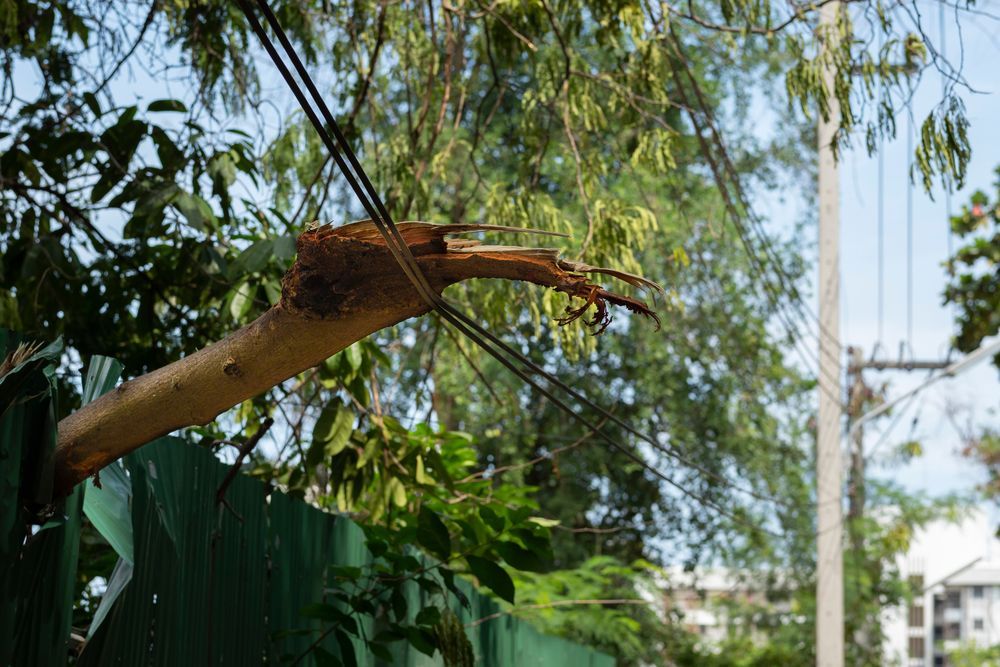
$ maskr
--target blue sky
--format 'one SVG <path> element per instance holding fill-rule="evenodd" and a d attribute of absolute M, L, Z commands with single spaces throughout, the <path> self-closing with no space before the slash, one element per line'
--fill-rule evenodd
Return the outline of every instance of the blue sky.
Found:
<path fill-rule="evenodd" d="M 907 465 L 883 470 L 883 474 L 896 478 L 908 487 L 935 493 L 970 490 L 982 476 L 982 471 L 955 454 L 960 440 L 946 413 L 949 403 L 964 408 L 960 420 L 1000 426 L 1000 373 L 986 362 L 953 379 L 944 381 L 922 394 L 901 418 L 885 446 L 910 438 L 911 419 L 920 416 L 912 435 L 923 443 L 925 455 Z M 868 356 L 879 338 L 877 259 L 878 163 L 860 146 L 843 157 L 841 177 L 842 279 L 841 344 L 860 345 Z M 942 265 L 948 250 L 946 195 L 939 187 L 929 197 L 918 184 L 912 186 L 913 236 L 913 351 L 915 358 L 944 358 L 954 331 L 953 313 L 942 305 L 941 294 L 947 278 Z M 950 198 L 955 212 L 976 188 L 991 192 L 995 168 L 1000 162 L 1000 75 L 996 72 L 1000 52 L 1000 21 L 981 16 L 966 16 L 961 22 L 964 46 L 964 75 L 979 94 L 963 93 L 971 126 L 969 134 L 973 152 L 966 185 Z M 884 147 L 885 280 L 882 355 L 898 359 L 900 341 L 907 339 L 907 295 L 906 202 L 909 183 L 907 174 L 906 119 L 899 119 L 897 139 Z M 912 105 L 916 124 L 940 98 L 941 78 L 929 71 L 917 91 Z M 891 381 L 888 396 L 897 396 L 926 378 L 926 372 L 868 373 L 868 382 Z M 957 64 L 960 57 L 958 29 L 951 14 L 946 21 L 946 55 Z M 925 14 L 931 36 L 938 36 L 937 10 Z M 866 447 L 872 447 L 889 420 L 884 420 L 882 425 L 869 430 Z M 978 8 L 1000 14 L 1000 1 L 986 0 Z"/>

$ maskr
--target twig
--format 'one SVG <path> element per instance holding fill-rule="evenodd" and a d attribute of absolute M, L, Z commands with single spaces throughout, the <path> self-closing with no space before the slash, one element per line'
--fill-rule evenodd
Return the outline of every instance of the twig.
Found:
<path fill-rule="evenodd" d="M 559 525 L 555 525 L 554 528 L 572 533 L 606 534 L 613 534 L 627 529 L 624 527 L 601 528 L 597 527 L 583 527 L 575 528 Z"/>
<path fill-rule="evenodd" d="M 498 467 L 488 470 L 476 471 L 458 482 L 459 484 L 472 481 L 478 478 L 485 478 L 487 474 L 492 478 L 509 471 L 521 469 L 533 466 L 545 460 L 553 459 L 560 454 L 578 447 L 583 444 L 590 438 L 596 434 L 598 430 L 602 429 L 609 419 L 605 416 L 597 425 L 597 429 L 592 429 L 569 445 L 553 450 L 545 454 L 523 463 Z"/>
<path fill-rule="evenodd" d="M 655 601 L 631 598 L 621 599 L 596 599 L 562 600 L 546 603 L 525 605 L 494 613 L 466 624 L 466 627 L 475 627 L 485 622 L 499 618 L 506 615 L 512 615 L 524 610 L 579 605 L 648 605 L 655 604 Z"/>
<path fill-rule="evenodd" d="M 251 451 L 271 427 L 274 422 L 273 418 L 267 417 L 261 424 L 256 433 L 249 438 L 241 447 L 236 459 L 217 489 L 216 498 L 216 504 L 223 504 L 232 511 L 231 507 L 225 498 L 228 488 L 239 472 L 245 458 Z"/>

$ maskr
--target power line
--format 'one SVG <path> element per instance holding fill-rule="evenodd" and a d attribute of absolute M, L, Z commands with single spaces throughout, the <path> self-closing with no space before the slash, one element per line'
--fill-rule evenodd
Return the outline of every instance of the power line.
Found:
<path fill-rule="evenodd" d="M 953 377 L 987 357 L 1000 351 L 1000 338 L 989 345 L 982 345 L 974 351 L 961 359 L 949 365 L 938 373 L 932 376 L 916 387 L 896 398 L 886 402 L 861 416 L 852 426 L 849 432 L 849 437 L 853 437 L 855 432 L 865 423 L 883 414 L 902 401 L 924 390 L 933 384 L 945 378 Z"/>
<path fill-rule="evenodd" d="M 880 142 L 877 159 L 877 185 L 878 189 L 877 196 L 877 255 L 877 342 L 872 351 L 874 357 L 876 350 L 883 344 L 884 336 L 884 297 L 885 293 L 884 280 L 885 259 L 884 246 L 885 237 L 884 220 L 884 195 L 885 181 L 884 156 L 885 142 L 884 137 L 880 135 Z"/>
<path fill-rule="evenodd" d="M 737 198 L 749 224 L 749 228 L 763 249 L 769 264 L 762 264 L 760 269 L 762 280 L 767 281 L 765 274 L 767 265 L 771 267 L 776 275 L 779 285 L 793 308 L 793 313 L 808 325 L 810 319 L 820 327 L 820 336 L 825 335 L 836 338 L 831 332 L 824 330 L 817 316 L 805 303 L 793 280 L 785 270 L 761 221 L 754 211 L 744 190 L 740 176 L 736 170 L 718 130 L 710 108 L 685 58 L 681 57 L 687 78 L 698 101 L 700 111 L 705 117 L 713 140 L 720 154 L 725 171 L 733 186 Z M 735 224 L 742 228 L 740 212 L 730 204 Z M 682 55 L 683 48 L 677 35 L 672 32 L 678 55 Z M 818 336 L 812 332 L 810 327 L 806 332 L 818 340 Z M 752 243 L 747 251 L 752 251 Z M 723 187 L 720 180 L 720 190 Z"/>
<path fill-rule="evenodd" d="M 329 134 L 245 0 L 237 0 L 254 31 L 334 158 L 352 189 L 386 242 L 388 248 L 423 300 L 460 331 L 521 379 L 550 400 L 559 408 L 590 429 L 615 449 L 684 494 L 737 522 L 743 522 L 740 518 L 703 496 L 685 488 L 610 437 L 602 430 L 543 387 L 513 364 L 504 353 L 552 384 L 603 415 L 663 453 L 731 488 L 766 502 L 781 503 L 779 499 L 766 497 L 703 468 L 667 448 L 652 438 L 639 432 L 535 364 L 449 304 L 431 288 L 392 219 L 353 152 L 294 49 L 265 0 L 258 0 L 258 5 L 333 133 L 356 175 L 349 169 Z M 772 533 L 767 529 L 754 525 L 754 529 Z"/>
<path fill-rule="evenodd" d="M 696 80 L 687 65 L 679 38 L 671 31 L 679 62 L 684 66 L 686 77 L 697 100 L 700 113 L 705 117 L 712 141 L 721 156 L 721 167 L 714 159 L 700 128 L 700 124 L 680 79 L 679 66 L 671 59 L 679 94 L 693 125 L 717 184 L 751 264 L 751 269 L 756 272 L 779 322 L 792 342 L 794 349 L 809 369 L 815 362 L 818 376 L 822 377 L 825 373 L 819 357 L 804 341 L 796 322 L 807 321 L 805 311 L 816 321 L 816 316 L 803 304 L 801 296 L 784 270 L 766 232 L 755 215 L 712 117 L 711 112 Z M 770 260 L 769 264 L 778 274 L 779 289 L 772 284 L 765 261 L 758 257 L 754 242 L 747 234 L 748 227 L 765 251 L 765 257 Z M 843 408 L 843 402 L 839 394 L 834 395 L 824 386 L 821 391 Z M 793 307 L 793 314 L 789 315 L 781 304 L 782 293 Z M 727 185 L 726 176 L 735 191 L 740 207 L 736 206 Z M 798 345 L 801 341 L 813 363 L 806 359 Z M 828 356 L 839 357 L 839 343 L 836 351 L 827 352 Z M 807 333 L 818 342 L 821 338 L 807 328 Z M 840 378 L 829 378 L 834 386 L 840 386 Z M 747 219 L 749 227 L 743 225 L 743 214 Z M 836 340 L 828 330 L 826 336 Z"/>
<path fill-rule="evenodd" d="M 907 257 L 906 261 L 907 283 L 906 293 L 907 303 L 907 343 L 910 358 L 914 355 L 913 343 L 913 184 L 912 180 L 914 128 L 911 103 L 907 104 L 907 163 L 908 167 L 906 180 L 907 184 L 906 209 L 906 249 Z"/>
<path fill-rule="evenodd" d="M 951 198 L 951 181 L 945 173 L 944 183 L 945 193 L 945 202 L 947 233 L 947 255 L 950 267 L 950 261 L 953 256 L 953 234 L 951 226 L 951 217 L 952 213 Z M 938 51 L 941 57 L 947 60 L 946 51 L 946 35 L 945 4 L 943 1 L 939 6 L 939 13 L 940 43 Z M 947 93 L 948 85 L 947 78 L 942 68 L 941 74 L 942 96 Z"/>

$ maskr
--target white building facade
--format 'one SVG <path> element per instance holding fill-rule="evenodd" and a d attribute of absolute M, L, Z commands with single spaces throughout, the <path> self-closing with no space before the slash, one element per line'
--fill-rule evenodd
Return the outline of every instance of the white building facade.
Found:
<path fill-rule="evenodd" d="M 910 667 L 948 667 L 948 652 L 972 643 L 984 647 L 1000 644 L 1000 542 L 997 538 L 995 519 L 980 511 L 959 523 L 934 522 L 914 537 L 910 551 L 899 565 L 917 593 L 908 608 L 887 610 L 884 625 L 887 637 L 887 658 L 894 664 Z"/>

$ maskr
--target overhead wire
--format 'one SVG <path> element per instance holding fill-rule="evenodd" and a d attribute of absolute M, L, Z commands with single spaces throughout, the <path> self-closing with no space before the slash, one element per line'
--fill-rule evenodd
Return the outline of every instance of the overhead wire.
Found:
<path fill-rule="evenodd" d="M 775 289 L 768 278 L 768 266 L 777 274 L 777 282 L 793 310 L 794 319 L 784 316 L 786 330 L 792 338 L 802 338 L 801 333 L 794 322 L 803 320 L 807 326 L 810 319 L 819 324 L 818 317 L 806 305 L 793 280 L 785 270 L 761 221 L 755 213 L 723 141 L 710 108 L 693 73 L 688 65 L 680 38 L 671 26 L 672 42 L 677 53 L 678 59 L 685 69 L 686 77 L 698 102 L 698 109 L 705 120 L 713 142 L 720 156 L 722 165 L 740 206 L 736 206 L 721 175 L 715 165 L 710 153 L 706 154 L 715 175 L 717 184 L 733 219 L 745 248 L 766 290 L 773 293 Z M 748 228 L 763 249 L 767 264 L 757 257 L 753 241 L 745 235 Z M 671 60 L 682 101 L 686 99 L 682 85 L 676 73 L 676 64 Z M 699 125 L 692 106 L 689 102 L 686 107 L 693 124 Z M 818 364 L 819 358 L 807 345 L 810 356 Z M 806 333 L 818 341 L 820 337 L 809 328 Z M 772 305 L 781 316 L 783 309 L 772 301 Z M 743 216 L 748 224 L 744 227 Z"/>
<path fill-rule="evenodd" d="M 914 131 L 911 102 L 907 103 L 907 162 L 906 185 L 907 189 L 906 202 L 906 267 L 907 283 L 906 288 L 907 310 L 907 345 L 909 357 L 913 357 L 913 260 L 913 193 L 912 170 Z"/>
<path fill-rule="evenodd" d="M 633 452 L 624 447 L 512 363 L 504 353 L 588 407 L 597 411 L 631 434 L 648 443 L 656 450 L 724 485 L 762 501 L 780 504 L 783 500 L 766 496 L 715 473 L 671 450 L 647 435 L 636 430 L 618 417 L 593 402 L 546 371 L 453 307 L 431 288 L 381 200 L 350 147 L 308 73 L 266 1 L 257 0 L 258 5 L 340 145 L 347 160 L 346 164 L 316 113 L 279 55 L 246 0 L 237 0 L 256 34 L 317 131 L 375 226 L 386 240 L 387 247 L 423 300 L 449 322 L 527 384 L 537 390 L 559 408 L 593 431 L 612 447 L 683 494 L 740 523 L 740 518 L 702 495 L 685 488 Z M 770 533 L 774 532 L 752 523 L 751 528 Z M 354 169 L 356 176 L 347 167 L 348 162 Z"/>
<path fill-rule="evenodd" d="M 803 339 L 801 331 L 796 322 L 805 319 L 801 296 L 785 272 L 765 230 L 755 215 L 719 133 L 707 103 L 683 55 L 679 38 L 671 27 L 671 33 L 678 57 L 670 61 L 675 74 L 679 94 L 700 142 L 719 189 L 752 267 L 756 272 L 779 322 L 792 342 L 793 348 L 808 369 L 815 365 L 818 374 L 823 374 L 823 365 L 819 363 L 820 358 Z M 694 106 L 685 92 L 676 60 L 680 62 L 698 105 L 698 109 L 704 118 L 712 141 L 721 158 L 718 162 L 712 156 L 712 150 L 704 136 Z M 748 227 L 764 250 L 766 258 L 779 274 L 780 289 L 772 284 L 765 261 L 758 257 L 754 242 L 747 234 Z M 828 390 L 820 382 L 820 390 L 843 408 L 843 397 Z M 793 306 L 799 305 L 790 316 L 781 305 L 782 292 Z M 826 375 L 837 387 L 841 385 L 840 379 Z M 819 337 L 809 329 L 807 333 L 819 342 Z M 727 186 L 727 179 L 736 193 L 734 197 Z M 744 214 L 749 225 L 742 224 Z M 739 200 L 740 207 L 733 200 Z"/>
<path fill-rule="evenodd" d="M 953 245 L 954 241 L 951 220 L 952 213 L 951 194 L 952 187 L 950 178 L 946 176 L 944 180 L 944 195 L 946 215 L 948 272 L 951 274 L 951 260 L 953 256 Z M 946 50 L 946 30 L 945 3 L 941 2 L 939 6 L 939 12 L 940 44 L 938 52 L 942 58 L 947 59 Z M 942 95 L 946 95 L 948 88 L 948 80 L 943 70 L 941 72 Z"/>
<path fill-rule="evenodd" d="M 877 352 L 884 342 L 885 258 L 885 206 L 884 201 L 885 179 L 885 137 L 880 124 L 879 133 L 879 142 L 877 160 L 877 339 L 872 351 L 873 360 Z M 883 92 L 883 83 L 880 76 L 878 86 L 880 102 Z M 883 37 L 880 30 L 879 48 L 880 60 L 883 47 Z"/>
<path fill-rule="evenodd" d="M 688 65 L 688 59 L 684 57 L 683 46 L 679 37 L 671 26 L 672 40 L 693 92 L 697 99 L 700 112 L 705 117 L 707 126 L 721 158 L 722 164 L 735 192 L 749 228 L 762 248 L 771 268 L 777 276 L 777 280 L 781 289 L 787 297 L 795 315 L 808 325 L 809 320 L 813 320 L 820 329 L 819 336 L 810 329 L 806 332 L 818 341 L 821 335 L 837 338 L 824 328 L 816 314 L 805 303 L 792 277 L 788 275 L 762 223 L 750 203 L 740 177 L 725 146 L 710 107 L 704 97 L 701 88 Z M 736 224 L 742 226 L 742 217 L 739 210 L 731 206 L 731 214 L 736 220 Z M 766 279 L 764 275 L 766 266 L 762 270 L 762 278 Z M 753 251 L 751 243 L 748 251 Z"/>

